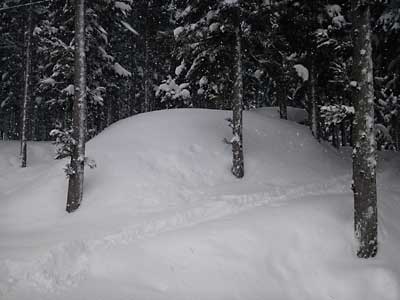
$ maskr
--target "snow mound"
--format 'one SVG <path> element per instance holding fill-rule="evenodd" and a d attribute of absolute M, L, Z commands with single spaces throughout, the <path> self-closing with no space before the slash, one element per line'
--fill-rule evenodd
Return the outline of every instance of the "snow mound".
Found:
<path fill-rule="evenodd" d="M 280 120 L 276 108 L 268 108 L 244 113 L 245 178 L 239 180 L 230 175 L 231 147 L 222 141 L 231 138 L 231 131 L 225 120 L 231 112 L 195 109 L 170 110 L 142 114 L 116 123 L 88 143 L 88 156 L 96 161 L 98 168 L 86 171 L 84 200 L 80 209 L 70 216 L 64 211 L 67 182 L 62 170 L 66 161 L 52 161 L 53 147 L 47 143 L 31 143 L 29 149 L 30 167 L 23 170 L 18 167 L 18 142 L 0 142 L 0 262 L 0 300 L 49 299 L 193 299 L 362 300 L 368 299 L 399 300 L 400 263 L 395 259 L 400 243 L 400 205 L 395 180 L 400 174 L 398 157 L 384 154 L 380 160 L 380 254 L 376 259 L 365 261 L 354 258 L 351 181 L 351 161 L 348 151 L 341 153 L 315 141 L 307 128 L 294 122 Z M 289 119 L 302 123 L 307 116 L 303 110 L 289 109 Z"/>

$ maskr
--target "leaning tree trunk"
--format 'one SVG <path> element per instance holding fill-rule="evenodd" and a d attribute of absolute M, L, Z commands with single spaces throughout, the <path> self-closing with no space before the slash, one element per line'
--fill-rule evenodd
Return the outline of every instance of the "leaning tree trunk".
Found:
<path fill-rule="evenodd" d="M 74 82 L 75 86 L 73 112 L 73 129 L 72 136 L 75 142 L 73 146 L 71 158 L 70 168 L 68 193 L 66 210 L 68 212 L 72 212 L 79 208 L 82 200 L 83 192 L 84 169 L 85 157 L 86 122 L 86 66 L 85 43 L 85 0 L 75 0 L 75 57 Z"/>
<path fill-rule="evenodd" d="M 21 147 L 20 151 L 21 157 L 21 167 L 25 168 L 27 165 L 27 137 L 29 128 L 30 118 L 30 114 L 29 110 L 30 104 L 30 86 L 31 64 L 31 50 L 32 28 L 32 11 L 31 0 L 29 1 L 27 27 L 25 34 L 25 61 L 24 84 L 24 89 L 22 111 L 21 138 Z"/>
<path fill-rule="evenodd" d="M 355 236 L 358 243 L 357 256 L 363 258 L 375 257 L 378 249 L 377 230 L 378 225 L 377 214 L 376 168 L 376 146 L 374 130 L 374 95 L 373 72 L 369 1 L 357 0 L 352 0 L 354 53 L 353 56 L 353 79 L 357 85 L 353 94 L 353 100 L 355 108 L 354 125 L 353 132 L 354 136 L 353 157 L 353 181 L 354 203 L 354 216 Z"/>
<path fill-rule="evenodd" d="M 232 173 L 238 178 L 242 178 L 244 175 L 244 167 L 243 144 L 242 128 L 243 126 L 243 86 L 242 63 L 241 25 L 240 22 L 240 4 L 238 3 L 234 16 L 235 22 L 235 38 L 236 42 L 235 49 L 236 63 L 234 92 L 233 99 L 233 116 L 232 121 L 233 135 L 232 144 L 233 160 Z"/>

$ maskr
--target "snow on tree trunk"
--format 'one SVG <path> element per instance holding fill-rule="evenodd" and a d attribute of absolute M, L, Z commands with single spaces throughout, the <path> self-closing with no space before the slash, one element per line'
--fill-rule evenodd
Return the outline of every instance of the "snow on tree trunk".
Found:
<path fill-rule="evenodd" d="M 233 160 L 232 173 L 238 178 L 242 178 L 244 175 L 244 167 L 243 144 L 242 130 L 243 122 L 243 85 L 242 62 L 241 28 L 240 19 L 240 5 L 241 4 L 237 3 L 236 13 L 234 14 L 235 28 L 235 43 L 236 41 L 235 51 L 236 61 L 235 80 L 233 102 L 233 118 L 232 120 L 233 136 L 231 143 L 232 143 Z"/>
<path fill-rule="evenodd" d="M 30 121 L 30 114 L 29 110 L 30 102 L 30 90 L 31 56 L 31 50 L 32 28 L 32 6 L 30 5 L 28 8 L 28 14 L 27 27 L 25 33 L 25 61 L 24 84 L 24 89 L 22 111 L 22 115 L 21 138 L 21 152 L 20 150 L 21 158 L 21 167 L 24 168 L 27 166 L 27 141 L 28 129 Z M 31 2 L 29 0 L 29 5 Z"/>
<path fill-rule="evenodd" d="M 73 212 L 79 207 L 82 200 L 83 192 L 84 169 L 85 157 L 86 122 L 86 66 L 85 43 L 85 0 L 75 0 L 75 60 L 74 79 L 75 87 L 73 111 L 73 131 L 72 135 L 74 142 L 70 166 L 71 171 L 69 175 L 69 181 L 67 203 L 66 208 L 67 212 Z"/>
<path fill-rule="evenodd" d="M 370 10 L 368 1 L 356 0 L 352 0 L 353 26 L 353 40 L 354 44 L 353 63 L 353 79 L 357 84 L 354 89 L 353 98 L 355 109 L 355 113 L 353 127 L 354 140 L 353 153 L 353 181 L 354 203 L 354 216 L 355 236 L 358 243 L 357 256 L 363 258 L 375 257 L 378 249 L 377 230 L 378 225 L 377 216 L 376 166 L 376 145 L 374 129 L 374 96 L 373 73 L 370 18 Z"/>

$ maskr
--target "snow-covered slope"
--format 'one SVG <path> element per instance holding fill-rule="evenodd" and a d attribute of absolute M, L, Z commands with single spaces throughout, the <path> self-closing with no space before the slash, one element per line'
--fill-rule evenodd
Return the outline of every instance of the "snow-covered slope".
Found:
<path fill-rule="evenodd" d="M 293 122 L 278 120 L 276 110 L 264 109 L 245 113 L 245 179 L 237 180 L 230 173 L 231 149 L 222 139 L 231 135 L 225 119 L 230 112 L 203 110 L 171 110 L 139 115 L 116 123 L 88 143 L 88 156 L 96 160 L 98 168 L 86 171 L 84 203 L 76 213 L 69 215 L 64 211 L 67 182 L 62 170 L 65 163 L 52 161 L 52 145 L 37 142 L 30 147 L 31 167 L 21 170 L 15 157 L 19 143 L 0 141 L 0 299 L 235 299 L 318 300 L 399 299 L 400 264 L 396 254 L 400 244 L 400 204 L 395 180 L 399 173 L 399 159 L 388 155 L 381 158 L 380 183 L 380 233 L 381 251 L 376 259 L 365 261 L 354 257 L 352 230 L 352 204 L 350 162 L 349 156 L 317 143 L 306 128 Z M 290 114 L 294 120 L 302 117 L 301 112 L 292 110 Z"/>

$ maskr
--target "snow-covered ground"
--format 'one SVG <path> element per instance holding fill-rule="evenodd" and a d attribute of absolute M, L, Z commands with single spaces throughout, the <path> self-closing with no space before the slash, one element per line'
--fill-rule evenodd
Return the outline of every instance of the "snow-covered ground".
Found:
<path fill-rule="evenodd" d="M 399 188 L 400 159 L 393 154 L 381 154 L 379 172 L 380 251 L 377 258 L 369 260 L 357 259 L 354 254 L 351 181 L 351 161 L 348 153 L 340 153 L 314 140 L 307 128 L 290 121 L 279 120 L 274 108 L 245 112 L 244 131 L 246 176 L 241 181 L 230 175 L 231 149 L 222 139 L 232 136 L 225 120 L 229 112 L 205 110 L 172 110 L 143 114 L 118 122 L 88 143 L 88 156 L 96 160 L 98 168 L 86 171 L 84 201 L 79 211 L 69 215 L 64 211 L 67 181 L 63 172 L 64 161 L 53 161 L 53 146 L 48 143 L 31 143 L 29 149 L 30 168 L 18 168 L 18 142 L 0 142 L 0 299 L 8 300 L 105 299 L 109 300 L 146 299 L 186 299 L 354 300 L 400 300 L 400 211 Z M 291 110 L 289 115 L 296 120 L 302 117 L 302 112 Z"/>

